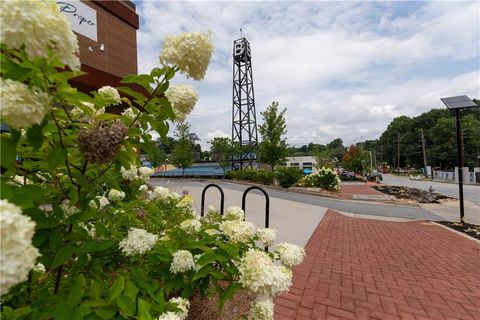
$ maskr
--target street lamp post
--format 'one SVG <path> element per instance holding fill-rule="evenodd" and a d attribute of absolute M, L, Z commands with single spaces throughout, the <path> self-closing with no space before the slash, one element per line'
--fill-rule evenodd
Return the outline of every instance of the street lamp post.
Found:
<path fill-rule="evenodd" d="M 460 220 L 463 225 L 465 223 L 464 212 L 463 182 L 463 148 L 461 136 L 461 119 L 460 110 L 478 106 L 473 101 L 465 95 L 461 96 L 457 96 L 444 98 L 439 99 L 446 105 L 448 109 L 452 110 L 455 116 L 456 127 L 457 145 L 457 158 L 459 189 L 460 213 Z"/>

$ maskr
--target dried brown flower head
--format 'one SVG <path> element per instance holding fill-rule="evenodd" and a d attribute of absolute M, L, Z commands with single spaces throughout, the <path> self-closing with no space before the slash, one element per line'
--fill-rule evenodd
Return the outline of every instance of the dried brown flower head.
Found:
<path fill-rule="evenodd" d="M 128 133 L 128 128 L 119 120 L 109 123 L 103 123 L 94 128 L 84 129 L 79 132 L 78 142 L 85 158 L 85 159 L 94 163 L 107 163 L 112 161 L 117 154 L 124 139 Z"/>

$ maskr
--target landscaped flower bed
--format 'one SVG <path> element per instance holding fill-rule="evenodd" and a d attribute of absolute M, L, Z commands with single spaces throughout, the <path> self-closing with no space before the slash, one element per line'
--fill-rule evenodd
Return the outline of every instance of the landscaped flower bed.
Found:
<path fill-rule="evenodd" d="M 430 192 L 414 188 L 411 188 L 403 186 L 396 186 L 380 185 L 371 187 L 388 195 L 394 196 L 398 199 L 408 200 L 421 203 L 439 203 L 443 201 L 453 200 L 455 199 L 440 194 L 435 192 Z"/>
<path fill-rule="evenodd" d="M 180 196 L 163 187 L 150 187 L 147 183 L 152 170 L 140 167 L 136 151 L 142 142 L 151 141 L 150 130 L 156 130 L 164 139 L 172 122 L 187 116 L 197 99 L 194 87 L 170 86 L 170 80 L 179 72 L 198 81 L 204 77 L 213 49 L 210 34 L 190 33 L 166 38 L 161 56 L 163 67 L 155 68 L 148 74 L 126 76 L 122 82 L 143 87 L 143 94 L 126 87 L 116 88 L 106 86 L 90 94 L 82 93 L 71 87 L 68 80 L 79 75 L 78 44 L 75 36 L 53 1 L 3 1 L 0 18 L 2 55 L 1 86 L 1 117 L 9 126 L 9 131 L 1 133 L 1 192 L 0 209 L 1 243 L 0 286 L 2 319 L 142 319 L 175 320 L 187 318 L 191 299 L 216 295 L 219 308 L 239 291 L 248 292 L 252 302 L 246 316 L 261 319 L 273 319 L 273 298 L 289 289 L 292 278 L 292 267 L 302 262 L 305 250 L 293 245 L 281 244 L 270 254 L 259 248 L 275 242 L 275 230 L 255 229 L 253 224 L 243 221 L 244 213 L 240 208 L 228 208 L 224 218 L 211 209 L 203 220 L 192 210 L 192 199 L 188 196 Z M 121 104 L 126 108 L 121 115 L 105 114 L 106 107 Z"/>

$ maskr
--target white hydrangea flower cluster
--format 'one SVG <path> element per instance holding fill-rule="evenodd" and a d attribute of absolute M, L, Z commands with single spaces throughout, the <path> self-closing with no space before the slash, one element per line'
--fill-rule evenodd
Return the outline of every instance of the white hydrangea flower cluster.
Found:
<path fill-rule="evenodd" d="M 149 190 L 149 189 L 148 185 L 144 184 L 142 185 L 138 188 L 139 193 L 140 192 L 148 192 Z"/>
<path fill-rule="evenodd" d="M 176 65 L 182 73 L 196 80 L 202 80 L 204 77 L 212 56 L 213 50 L 213 44 L 211 40 L 211 33 L 189 32 L 178 35 L 170 35 L 166 36 L 163 45 L 163 49 L 160 56 L 160 62 L 165 65 Z"/>
<path fill-rule="evenodd" d="M 260 298 L 255 300 L 255 301 L 252 306 L 252 311 L 253 319 L 258 320 L 272 320 L 274 315 L 274 306 L 273 299 L 269 297 L 262 297 Z"/>
<path fill-rule="evenodd" d="M 31 184 L 34 183 L 29 179 L 24 176 L 19 175 L 15 175 L 12 179 L 13 180 L 6 182 L 10 185 L 16 186 L 20 185 Z"/>
<path fill-rule="evenodd" d="M 97 90 L 99 91 L 98 92 L 99 96 L 107 103 L 110 105 L 117 105 L 121 103 L 121 98 L 119 92 L 114 88 L 110 86 L 104 86 Z"/>
<path fill-rule="evenodd" d="M 206 233 L 211 236 L 221 234 L 221 232 L 215 229 L 208 229 L 204 231 L 206 232 Z"/>
<path fill-rule="evenodd" d="M 145 167 L 142 167 L 138 168 L 138 173 L 139 179 L 145 182 L 149 180 L 150 177 L 154 172 L 155 174 L 155 170 L 152 168 Z"/>
<path fill-rule="evenodd" d="M 112 189 L 108 192 L 107 197 L 109 201 L 115 202 L 123 200 L 125 197 L 125 193 L 122 191 L 114 189 Z"/>
<path fill-rule="evenodd" d="M 128 256 L 138 254 L 142 254 L 149 250 L 153 248 L 158 239 L 157 235 L 150 233 L 143 229 L 137 228 L 131 228 L 128 232 L 128 236 L 119 243 L 119 248 Z"/>
<path fill-rule="evenodd" d="M 178 202 L 176 206 L 180 208 L 184 208 L 191 209 L 193 205 L 193 197 L 189 195 L 184 195 L 181 200 Z"/>
<path fill-rule="evenodd" d="M 88 115 L 94 116 L 103 114 L 105 112 L 105 108 L 103 107 L 97 110 L 95 107 L 96 106 L 92 103 L 86 102 L 82 102 L 82 103 L 89 111 Z M 72 115 L 77 116 L 75 117 L 80 117 L 86 114 L 84 112 L 81 108 L 77 107 L 74 107 L 71 111 Z"/>
<path fill-rule="evenodd" d="M 78 56 L 79 50 L 77 39 L 71 29 L 70 24 L 66 17 L 60 13 L 55 1 L 34 1 L 10 0 L 8 1 L 2 1 L 0 13 L 0 24 L 2 28 L 0 35 L 0 42 L 5 44 L 9 48 L 20 49 L 24 44 L 26 54 L 30 59 L 43 58 L 47 58 L 49 49 L 54 49 L 61 62 L 67 65 L 73 70 L 80 70 L 80 61 Z"/>
<path fill-rule="evenodd" d="M 46 271 L 46 270 L 45 266 L 41 263 L 37 263 L 33 269 L 33 270 L 41 273 L 45 273 Z"/>
<path fill-rule="evenodd" d="M 178 199 L 181 197 L 176 193 L 171 191 L 167 188 L 159 186 L 158 186 L 153 189 L 151 196 L 151 200 L 159 200 L 163 202 L 168 202 L 172 199 Z"/>
<path fill-rule="evenodd" d="M 242 256 L 241 262 L 238 268 L 240 272 L 239 282 L 241 283 L 243 287 L 259 295 L 274 297 L 283 292 L 287 292 L 291 284 L 292 276 L 292 271 L 285 267 L 274 265 L 272 259 L 263 251 L 256 249 L 249 249 L 243 258 Z"/>
<path fill-rule="evenodd" d="M 246 243 L 250 241 L 254 237 L 255 233 L 255 227 L 252 223 L 239 220 L 227 220 L 222 222 L 221 221 L 219 228 L 222 232 L 224 234 L 228 237 L 231 242 L 236 243 Z"/>
<path fill-rule="evenodd" d="M 302 178 L 302 184 L 307 187 L 311 186 L 316 187 L 320 187 L 327 190 L 339 190 L 341 181 L 336 171 L 331 168 L 322 167 L 319 171 L 306 176 Z"/>
<path fill-rule="evenodd" d="M 229 206 L 226 210 L 224 217 L 224 219 L 229 220 L 244 220 L 245 216 L 245 214 L 243 210 L 239 207 L 235 206 Z"/>
<path fill-rule="evenodd" d="M 172 84 L 165 93 L 166 97 L 171 104 L 175 114 L 177 118 L 181 120 L 185 119 L 187 115 L 191 113 L 198 99 L 198 95 L 196 90 L 193 86 L 187 85 L 178 85 Z"/>
<path fill-rule="evenodd" d="M 62 201 L 62 202 L 59 206 L 62 210 L 64 214 L 64 218 L 67 218 L 79 212 L 80 211 L 77 207 L 73 206 L 70 205 L 70 200 L 68 199 L 66 199 Z"/>
<path fill-rule="evenodd" d="M 176 312 L 176 314 L 179 318 L 183 320 L 184 319 L 188 316 L 189 306 L 190 308 L 190 302 L 186 299 L 179 297 L 174 297 L 169 300 L 170 303 L 175 304 L 175 306 L 181 311 Z"/>
<path fill-rule="evenodd" d="M 92 223 L 86 223 L 88 224 L 83 223 L 79 223 L 79 226 L 83 228 L 87 233 L 89 237 L 94 238 L 96 237 L 96 229 L 94 224 Z"/>
<path fill-rule="evenodd" d="M 167 312 L 159 316 L 160 317 L 156 319 L 158 320 L 183 320 L 177 313 L 170 311 Z"/>
<path fill-rule="evenodd" d="M 195 263 L 192 255 L 189 251 L 185 250 L 179 250 L 173 254 L 173 258 L 172 262 L 170 266 L 170 270 L 173 274 L 182 273 L 190 270 L 194 270 L 195 268 Z"/>
<path fill-rule="evenodd" d="M 125 180 L 130 181 L 134 181 L 138 178 L 137 173 L 138 169 L 136 166 L 132 165 L 131 164 L 129 169 L 122 167 L 120 171 L 121 171 L 122 179 Z"/>
<path fill-rule="evenodd" d="M 188 233 L 193 234 L 197 233 L 200 231 L 202 224 L 201 226 L 201 222 L 196 219 L 189 219 L 184 221 L 180 224 L 180 228 Z"/>
<path fill-rule="evenodd" d="M 107 197 L 103 196 L 96 196 L 95 201 L 93 198 L 89 203 L 89 207 L 93 209 L 102 209 L 110 204 L 110 203 Z M 98 206 L 97 204 L 96 199 L 98 202 Z"/>
<path fill-rule="evenodd" d="M 280 243 L 276 248 L 275 253 L 278 255 L 279 259 L 284 266 L 291 268 L 302 263 L 305 256 L 305 250 L 298 246 L 288 243 Z"/>
<path fill-rule="evenodd" d="M 219 212 L 214 206 L 210 205 L 208 205 L 204 216 L 202 219 L 208 223 L 213 224 L 219 223 L 218 222 L 220 216 Z"/>
<path fill-rule="evenodd" d="M 122 116 L 123 115 L 127 117 L 132 120 L 134 120 L 138 114 L 139 112 L 136 111 L 131 107 L 126 109 L 122 112 Z"/>
<path fill-rule="evenodd" d="M 0 113 L 1 119 L 14 129 L 28 128 L 35 124 L 41 123 L 50 108 L 50 99 L 47 93 L 30 89 L 28 86 L 20 82 L 9 79 L 5 79 L 1 78 L 0 83 L 0 98 L 1 102 L 0 107 Z"/>
<path fill-rule="evenodd" d="M 6 294 L 11 287 L 25 280 L 30 270 L 34 269 L 36 260 L 39 255 L 39 250 L 32 245 L 32 238 L 34 234 L 35 224 L 29 217 L 23 215 L 20 208 L 6 200 L 0 200 L 0 287 L 0 295 Z"/>
<path fill-rule="evenodd" d="M 261 229 L 257 229 L 256 234 L 258 236 L 259 240 L 263 242 L 264 246 L 268 246 L 267 247 L 271 246 L 275 242 L 277 230 L 272 228 L 263 228 Z"/>

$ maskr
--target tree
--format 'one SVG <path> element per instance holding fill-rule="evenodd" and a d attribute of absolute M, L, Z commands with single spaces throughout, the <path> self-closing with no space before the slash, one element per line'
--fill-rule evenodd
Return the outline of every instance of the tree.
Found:
<path fill-rule="evenodd" d="M 318 169 L 324 167 L 326 168 L 333 167 L 332 164 L 333 163 L 332 159 L 332 155 L 333 153 L 331 149 L 318 149 L 314 151 L 314 156 L 317 163 L 315 166 Z"/>
<path fill-rule="evenodd" d="M 193 155 L 193 148 L 192 143 L 190 139 L 190 125 L 186 122 L 182 121 L 177 123 L 177 127 L 174 134 L 177 139 L 177 142 L 174 147 L 172 151 L 171 158 L 171 162 L 177 166 L 177 167 L 182 168 L 182 175 L 184 178 L 185 172 L 185 168 L 189 167 L 193 164 L 194 160 Z"/>
<path fill-rule="evenodd" d="M 146 154 L 146 158 L 153 166 L 155 168 L 159 166 L 164 164 L 167 158 L 167 154 L 166 153 L 162 147 L 162 141 L 160 138 L 154 141 L 148 140 L 150 141 L 144 141 L 141 146 L 142 151 Z"/>
<path fill-rule="evenodd" d="M 259 148 L 259 155 L 262 162 L 270 164 L 272 171 L 276 165 L 282 163 L 287 155 L 287 147 L 286 140 L 284 137 L 287 131 L 286 126 L 285 116 L 286 108 L 281 111 L 278 110 L 279 104 L 275 101 L 267 108 L 268 109 L 260 114 L 263 116 L 264 123 L 258 127 L 262 138 Z"/>
<path fill-rule="evenodd" d="M 361 160 L 366 161 L 367 158 L 365 153 L 361 151 L 357 146 L 351 145 L 347 150 L 343 156 L 342 166 L 347 169 L 352 171 L 356 173 L 359 173 L 363 171 L 363 164 Z"/>
<path fill-rule="evenodd" d="M 343 140 L 340 138 L 336 138 L 326 145 L 327 149 L 335 149 L 344 148 L 343 144 Z"/>
<path fill-rule="evenodd" d="M 218 161 L 223 170 L 223 174 L 225 178 L 227 168 L 231 166 L 232 157 L 240 154 L 240 150 L 238 144 L 234 142 L 229 138 L 222 137 L 218 137 L 213 139 L 213 140 L 209 142 L 211 145 L 210 152 L 212 156 L 212 160 Z"/>

